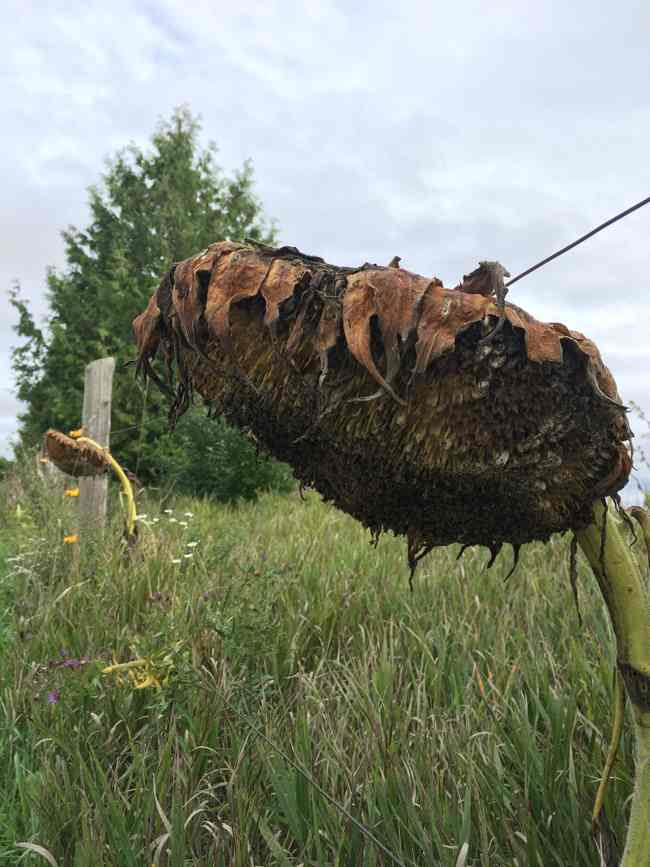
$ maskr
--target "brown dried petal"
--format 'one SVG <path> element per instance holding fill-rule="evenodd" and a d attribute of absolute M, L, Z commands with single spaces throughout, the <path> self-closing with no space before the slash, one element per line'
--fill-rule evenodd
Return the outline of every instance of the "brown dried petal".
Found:
<path fill-rule="evenodd" d="M 350 277 L 343 301 L 343 324 L 345 337 L 349 350 L 359 363 L 368 370 L 377 383 L 384 387 L 387 383 L 376 368 L 372 355 L 370 344 L 370 318 L 377 313 L 373 288 L 367 277 L 368 272 L 361 272 Z"/>
<path fill-rule="evenodd" d="M 253 251 L 240 247 L 219 260 L 213 271 L 208 288 L 208 298 L 205 310 L 205 319 L 209 329 L 217 338 L 227 352 L 232 352 L 232 344 L 230 338 L 230 322 L 229 315 L 231 305 L 246 298 L 252 298 L 259 293 L 273 265 L 273 261 L 269 262 Z"/>
<path fill-rule="evenodd" d="M 138 348 L 139 356 L 138 365 L 155 357 L 160 341 L 160 333 L 161 315 L 155 295 L 150 298 L 147 308 L 133 321 L 134 338 Z"/>
<path fill-rule="evenodd" d="M 288 357 L 292 358 L 295 354 L 300 346 L 304 336 L 304 330 L 305 320 L 309 312 L 312 299 L 312 293 L 307 290 L 302 297 L 286 345 L 286 352 Z"/>
<path fill-rule="evenodd" d="M 487 310 L 496 310 L 492 302 L 482 296 L 464 293 L 454 289 L 450 290 L 433 283 L 427 287 L 427 291 L 422 299 L 417 330 L 416 357 L 416 373 L 423 373 L 435 359 L 454 349 L 456 336 L 474 323 L 485 318 Z"/>
<path fill-rule="evenodd" d="M 283 259 L 272 260 L 271 267 L 261 288 L 261 293 L 266 303 L 266 309 L 264 322 L 274 336 L 279 313 L 279 305 L 293 296 L 295 289 L 308 271 L 306 267 Z"/>
<path fill-rule="evenodd" d="M 404 339 L 410 333 L 418 303 L 429 282 L 423 278 L 400 269 L 391 268 L 380 270 L 365 270 L 352 275 L 348 278 L 346 291 L 343 297 L 343 320 L 345 337 L 351 353 L 369 372 L 380 386 L 388 392 L 399 402 L 404 403 L 394 392 L 388 381 L 381 375 L 374 362 L 370 342 L 370 319 L 377 315 L 385 341 L 384 347 L 386 359 L 397 351 L 397 334 L 404 334 Z"/>
<path fill-rule="evenodd" d="M 341 330 L 341 307 L 339 303 L 334 301 L 324 303 L 323 310 L 319 320 L 318 327 L 315 339 L 316 347 L 319 353 L 327 352 L 331 349 L 335 347 Z"/>

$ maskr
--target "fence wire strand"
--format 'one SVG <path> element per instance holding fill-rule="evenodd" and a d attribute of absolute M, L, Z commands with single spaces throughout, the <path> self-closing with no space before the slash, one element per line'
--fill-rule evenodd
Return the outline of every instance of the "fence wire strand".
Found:
<path fill-rule="evenodd" d="M 519 280 L 537 270 L 553 260 L 559 257 L 609 226 L 642 207 L 650 203 L 650 196 L 602 223 L 592 230 L 571 243 L 527 269 L 508 281 L 504 286 L 509 287 Z"/>

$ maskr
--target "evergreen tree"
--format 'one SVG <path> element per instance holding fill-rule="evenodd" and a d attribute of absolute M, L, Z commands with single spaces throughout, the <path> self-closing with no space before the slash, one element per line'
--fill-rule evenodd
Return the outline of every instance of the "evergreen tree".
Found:
<path fill-rule="evenodd" d="M 220 423 L 209 428 L 196 409 L 180 423 L 178 440 L 170 439 L 160 395 L 135 382 L 132 368 L 124 365 L 134 358 L 131 321 L 142 310 L 165 269 L 216 240 L 252 238 L 272 243 L 274 229 L 265 226 L 254 190 L 250 162 L 229 178 L 216 166 L 214 144 L 200 151 L 198 139 L 201 126 L 185 107 L 157 127 L 148 152 L 132 144 L 109 161 L 100 186 L 89 188 L 91 223 L 84 231 L 71 227 L 64 234 L 66 261 L 64 270 L 47 272 L 47 290 L 50 312 L 45 329 L 38 328 L 17 285 L 9 292 L 19 318 L 15 330 L 24 341 L 12 354 L 18 396 L 27 406 L 20 418 L 20 445 L 37 444 L 48 426 L 66 430 L 80 426 L 85 364 L 101 356 L 115 355 L 117 363 L 113 395 L 112 448 L 142 480 L 152 484 L 171 472 L 179 486 L 197 493 L 216 492 L 226 498 L 251 495 L 259 485 L 268 486 L 287 475 L 265 460 L 256 458 L 252 444 Z M 245 467 L 249 477 L 240 486 L 219 484 L 233 466 Z M 208 475 L 199 451 L 209 439 L 214 434 L 215 459 Z M 195 471 L 194 463 L 204 468 L 201 473 Z"/>

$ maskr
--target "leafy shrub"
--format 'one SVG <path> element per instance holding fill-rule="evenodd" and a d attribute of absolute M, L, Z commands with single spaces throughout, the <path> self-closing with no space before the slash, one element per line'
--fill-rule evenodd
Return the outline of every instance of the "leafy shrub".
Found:
<path fill-rule="evenodd" d="M 268 457 L 258 454 L 255 444 L 220 418 L 210 419 L 202 410 L 194 409 L 183 418 L 174 432 L 165 434 L 156 440 L 155 447 L 158 470 L 162 479 L 177 489 L 195 496 L 207 496 L 223 502 L 254 499 L 259 491 L 289 492 L 294 483 L 290 468 Z"/>

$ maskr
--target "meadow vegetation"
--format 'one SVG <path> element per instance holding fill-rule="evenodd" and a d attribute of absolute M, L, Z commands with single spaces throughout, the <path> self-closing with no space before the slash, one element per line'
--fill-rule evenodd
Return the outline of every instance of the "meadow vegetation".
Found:
<path fill-rule="evenodd" d="M 526 547 L 518 571 L 504 584 L 511 560 L 507 554 L 486 572 L 487 552 L 475 548 L 457 562 L 458 546 L 438 550 L 421 562 L 410 593 L 404 541 L 385 535 L 375 548 L 357 522 L 322 503 L 317 494 L 263 494 L 257 502 L 227 505 L 196 499 L 163 499 L 153 490 L 139 501 L 140 545 L 126 558 L 118 545 L 121 518 L 116 493 L 104 539 L 81 539 L 81 555 L 63 542 L 75 503 L 27 461 L 2 482 L 0 518 L 0 864 L 118 865 L 122 867 L 388 865 L 393 863 L 296 769 L 297 764 L 407 865 L 541 865 L 594 865 L 598 860 L 590 833 L 591 807 L 607 751 L 611 722 L 613 643 L 607 612 L 586 561 L 579 568 L 580 625 L 568 580 L 569 538 Z M 633 736 L 627 726 L 604 806 L 614 832 L 622 843 L 631 791 Z M 139 666 L 102 671 L 139 658 Z M 42 847 L 40 851 L 16 847 L 23 841 Z M 637 545 L 639 560 L 647 571 L 644 551 Z"/>

